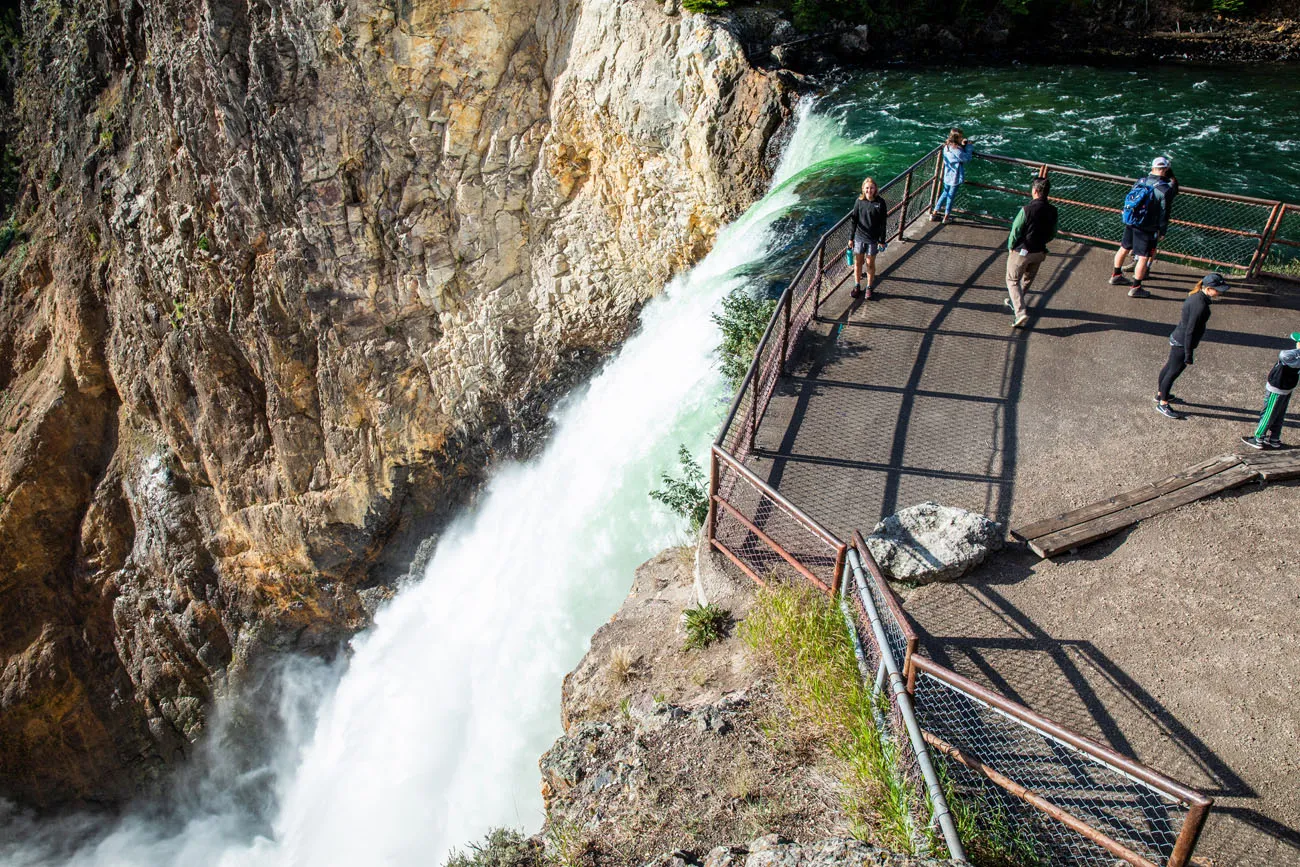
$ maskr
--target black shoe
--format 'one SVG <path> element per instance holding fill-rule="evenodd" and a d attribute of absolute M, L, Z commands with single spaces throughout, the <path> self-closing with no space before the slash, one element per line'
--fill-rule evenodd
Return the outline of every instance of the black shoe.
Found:
<path fill-rule="evenodd" d="M 1263 440 L 1253 436 L 1244 436 L 1240 438 L 1242 443 L 1254 449 L 1261 450 L 1267 447 L 1266 442 Z"/>
<path fill-rule="evenodd" d="M 873 287 L 869 286 L 865 289 L 864 300 L 870 300 L 873 295 L 873 291 L 879 291 L 877 290 L 873 290 Z"/>
<path fill-rule="evenodd" d="M 853 290 L 851 290 L 850 295 L 851 298 L 856 299 L 862 297 L 863 291 L 861 285 L 857 284 Z"/>
<path fill-rule="evenodd" d="M 1270 437 L 1263 440 L 1265 448 L 1272 450 L 1276 450 L 1285 448 L 1285 446 L 1280 439 Z"/>
<path fill-rule="evenodd" d="M 1109 280 L 1109 285 L 1131 285 L 1130 279 L 1121 274 L 1113 274 Z"/>
<path fill-rule="evenodd" d="M 1139 285 L 1135 285 L 1128 291 L 1128 296 L 1134 298 L 1146 298 L 1151 297 L 1151 293 Z"/>
<path fill-rule="evenodd" d="M 1185 418 L 1185 415 L 1174 410 L 1166 403 L 1156 402 L 1155 407 L 1157 412 L 1168 418 L 1176 420 L 1181 420 Z"/>

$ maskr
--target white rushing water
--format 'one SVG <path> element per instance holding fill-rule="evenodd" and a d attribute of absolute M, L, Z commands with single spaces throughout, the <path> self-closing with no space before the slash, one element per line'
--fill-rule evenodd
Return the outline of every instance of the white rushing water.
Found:
<path fill-rule="evenodd" d="M 791 179 L 809 166 L 853 149 L 836 123 L 804 107 L 770 193 L 719 235 L 714 251 L 644 308 L 638 330 L 600 372 L 556 408 L 552 436 L 534 460 L 498 469 L 475 508 L 464 513 L 445 531 L 421 580 L 404 589 L 353 643 L 355 651 L 337 682 L 314 666 L 286 679 L 289 728 L 267 773 L 275 775 L 272 826 L 250 840 L 237 817 L 238 805 L 197 805 L 184 824 L 163 829 L 143 818 L 123 819 L 111 833 L 56 861 L 80 865 L 277 865 L 440 864 L 451 849 L 464 846 L 498 825 L 536 829 L 543 820 L 537 760 L 558 734 L 561 679 L 579 660 L 593 631 L 619 608 L 636 566 L 667 546 L 687 541 L 682 524 L 646 495 L 663 471 L 675 468 L 679 443 L 703 458 L 730 398 L 713 356 L 720 337 L 711 317 L 725 294 L 745 282 L 746 267 L 765 258 L 782 243 L 774 226 L 797 200 Z M 0 844 L 0 853 L 10 865 L 51 863 L 49 844 L 29 839 Z M 41 838 L 41 825 L 31 823 L 23 832 Z"/>

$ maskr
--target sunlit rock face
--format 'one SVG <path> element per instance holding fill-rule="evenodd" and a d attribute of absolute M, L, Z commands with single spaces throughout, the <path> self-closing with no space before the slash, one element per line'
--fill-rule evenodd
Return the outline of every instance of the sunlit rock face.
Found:
<path fill-rule="evenodd" d="M 771 137 L 789 112 L 791 95 L 774 75 L 751 68 L 736 40 L 719 23 L 638 0 L 389 0 L 123 0 L 51 0 L 25 11 L 25 49 L 14 104 L 24 175 L 17 239 L 0 263 L 0 795 L 36 805 L 125 798 L 195 742 L 214 692 L 246 682 L 270 649 L 328 652 L 363 625 L 410 552 L 391 541 L 427 533 L 471 490 L 492 455 L 543 414 L 549 385 L 619 341 L 643 302 L 710 247 L 717 228 L 759 194 L 769 174 Z"/>

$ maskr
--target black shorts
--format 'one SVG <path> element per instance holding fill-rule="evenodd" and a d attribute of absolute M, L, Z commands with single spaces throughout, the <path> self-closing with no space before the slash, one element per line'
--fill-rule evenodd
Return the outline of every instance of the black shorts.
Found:
<path fill-rule="evenodd" d="M 1155 234 L 1132 226 L 1126 226 L 1120 246 L 1124 249 L 1132 250 L 1135 256 L 1144 258 L 1154 256 L 1156 249 L 1156 239 Z"/>

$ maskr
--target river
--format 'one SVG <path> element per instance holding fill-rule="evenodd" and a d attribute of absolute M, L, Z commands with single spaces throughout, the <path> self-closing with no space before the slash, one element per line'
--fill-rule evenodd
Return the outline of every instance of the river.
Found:
<path fill-rule="evenodd" d="M 139 807 L 110 823 L 86 816 L 41 822 L 0 806 L 0 864 L 149 865 L 434 864 L 499 824 L 535 830 L 542 820 L 537 759 L 559 733 L 560 680 L 582 655 L 590 634 L 619 607 L 637 565 L 668 545 L 687 541 L 685 529 L 646 496 L 682 444 L 703 458 L 730 397 L 711 354 L 720 337 L 709 316 L 736 287 L 772 294 L 780 289 L 821 232 L 847 210 L 864 173 L 886 180 L 940 141 L 950 125 L 959 124 L 984 150 L 1138 176 L 1155 153 L 1170 155 L 1182 184 L 1294 200 L 1300 183 L 1300 98 L 1285 68 L 1220 69 L 1158 68 L 1138 72 L 1059 67 L 935 70 L 897 69 L 842 77 L 802 105 L 770 193 L 722 232 L 712 253 L 645 307 L 636 333 L 603 368 L 555 409 L 553 434 L 535 459 L 498 469 L 481 498 L 444 533 L 421 581 L 406 586 L 356 641 L 346 671 L 296 665 L 284 679 L 283 734 L 264 767 L 239 772 L 258 777 L 267 801 L 258 808 L 232 793 L 220 749 L 205 750 L 182 808 Z"/>

